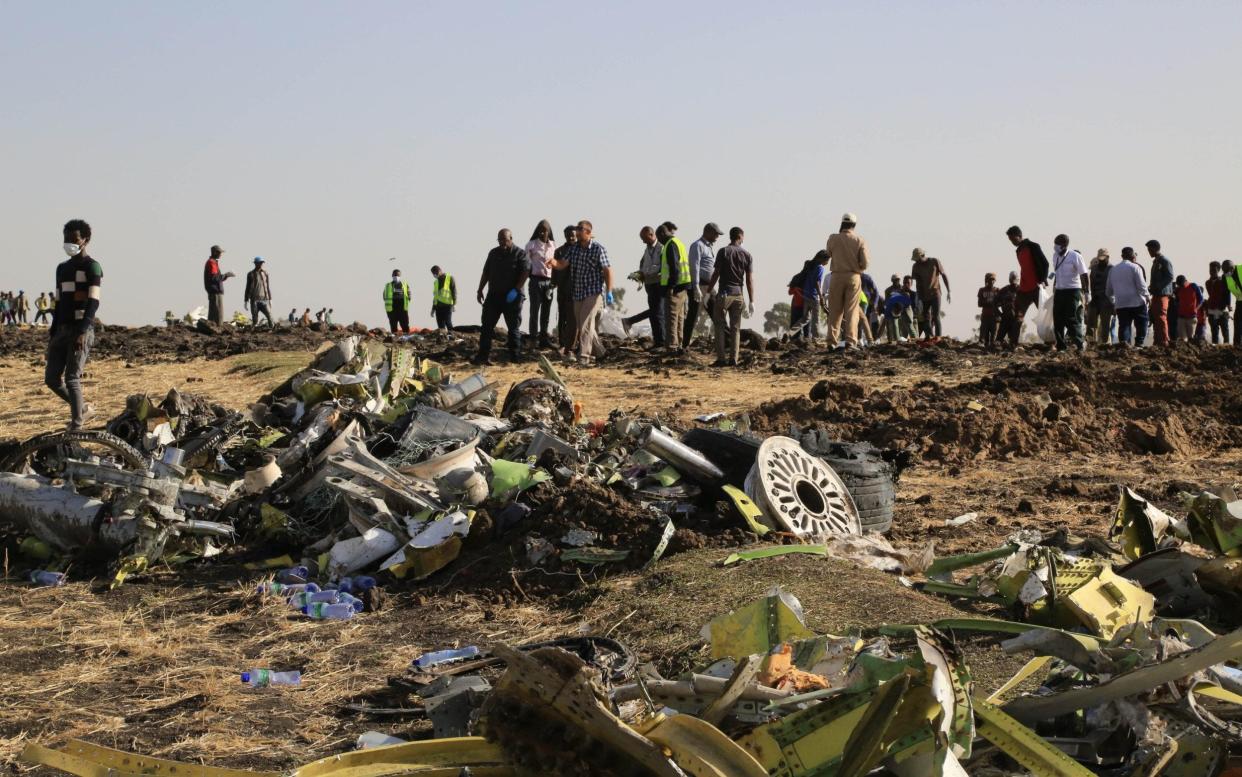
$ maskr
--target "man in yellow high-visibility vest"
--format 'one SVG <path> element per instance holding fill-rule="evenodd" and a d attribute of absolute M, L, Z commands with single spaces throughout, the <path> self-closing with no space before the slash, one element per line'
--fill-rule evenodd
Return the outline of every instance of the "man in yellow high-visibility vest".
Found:
<path fill-rule="evenodd" d="M 441 331 L 451 331 L 453 327 L 452 316 L 457 298 L 457 292 L 455 281 L 452 276 L 445 272 L 438 265 L 431 268 L 431 272 L 433 276 L 433 302 L 432 313 L 435 318 L 437 329 Z"/>
<path fill-rule="evenodd" d="M 409 335 L 410 330 L 408 309 L 411 298 L 409 285 L 402 280 L 400 270 L 393 270 L 392 279 L 383 289 L 383 298 L 391 332 L 395 334 L 400 330 Z M 309 317 L 304 313 L 304 319 Z"/>

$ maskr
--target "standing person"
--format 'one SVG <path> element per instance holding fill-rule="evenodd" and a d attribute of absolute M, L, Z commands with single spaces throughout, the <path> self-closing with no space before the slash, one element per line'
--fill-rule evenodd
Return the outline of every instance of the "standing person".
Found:
<path fill-rule="evenodd" d="M 649 320 L 652 334 L 653 350 L 665 348 L 664 324 L 667 317 L 667 300 L 664 294 L 665 288 L 660 282 L 660 256 L 662 247 L 657 240 L 655 230 L 650 226 L 643 226 L 639 234 L 640 240 L 645 246 L 639 265 L 638 275 L 641 279 L 646 293 L 648 308 L 642 312 L 624 319 L 623 324 L 627 332 L 632 325 L 643 320 Z"/>
<path fill-rule="evenodd" d="M 713 221 L 704 226 L 701 237 L 689 246 L 689 263 L 692 279 L 682 339 L 683 347 L 689 348 L 694 338 L 694 331 L 698 323 L 700 312 L 705 313 L 711 319 L 713 308 L 709 283 L 714 270 L 715 256 L 714 244 L 723 233 Z"/>
<path fill-rule="evenodd" d="M 326 312 L 326 307 L 318 311 L 314 314 L 316 324 L 317 323 L 322 323 L 324 319 Z"/>
<path fill-rule="evenodd" d="M 995 298 L 995 304 L 998 318 L 997 329 L 997 339 L 1003 346 L 1007 339 L 1009 343 L 1005 347 L 1011 349 L 1017 345 L 1018 328 L 1016 324 L 1016 305 L 1019 292 L 1019 272 L 1011 271 L 1008 277 L 1008 284 L 999 289 Z"/>
<path fill-rule="evenodd" d="M 669 220 L 657 226 L 656 237 L 661 246 L 660 263 L 660 283 L 667 313 L 664 327 L 669 349 L 675 353 L 684 353 L 686 345 L 684 337 L 689 298 L 695 285 L 693 271 L 686 246 L 676 235 L 677 226 Z"/>
<path fill-rule="evenodd" d="M 1222 265 L 1220 261 L 1212 261 L 1209 266 L 1209 277 L 1205 284 L 1208 299 L 1205 306 L 1211 333 L 1211 343 L 1216 344 L 1221 341 L 1228 346 L 1230 340 L 1229 333 L 1229 312 L 1231 308 L 1231 296 L 1225 278 L 1221 275 Z"/>
<path fill-rule="evenodd" d="M 569 250 L 577 241 L 577 225 L 568 225 L 563 231 L 565 242 L 555 250 L 552 278 L 557 290 L 557 321 L 558 343 L 561 355 L 567 357 L 576 348 L 577 326 L 574 315 L 572 276 L 568 269 L 567 254 Z"/>
<path fill-rule="evenodd" d="M 309 328 L 312 322 L 310 309 L 306 308 L 303 312 L 299 320 L 300 327 L 305 328 Z"/>
<path fill-rule="evenodd" d="M 1086 315 L 1087 340 L 1100 344 L 1109 344 L 1111 337 L 1113 310 L 1112 302 L 1106 291 L 1107 281 L 1112 268 L 1109 251 L 1105 248 L 1100 248 L 1089 269 L 1089 283 L 1090 299 L 1087 306 Z"/>
<path fill-rule="evenodd" d="M 481 274 L 476 296 L 477 300 L 483 307 L 478 352 L 472 363 L 483 365 L 491 365 L 490 352 L 496 325 L 503 315 L 507 331 L 507 345 L 510 361 L 516 361 L 521 358 L 521 311 L 524 298 L 523 288 L 530 275 L 530 262 L 525 251 L 515 246 L 510 229 L 501 229 L 497 235 L 497 246 L 489 251 Z"/>
<path fill-rule="evenodd" d="M 915 281 L 918 297 L 921 305 L 920 330 L 925 338 L 942 336 L 941 296 L 940 286 L 943 281 L 947 301 L 951 303 L 951 290 L 948 278 L 939 259 L 927 256 L 922 248 L 914 248 L 911 259 L 913 263 L 911 274 Z"/>
<path fill-rule="evenodd" d="M 231 272 L 221 274 L 219 264 L 223 251 L 217 244 L 210 247 L 210 255 L 204 266 L 204 287 L 208 297 L 208 320 L 216 324 L 223 325 L 224 305 L 224 282 L 235 275 Z"/>
<path fill-rule="evenodd" d="M 12 325 L 11 312 L 11 306 L 9 292 L 0 292 L 0 323 L 7 325 Z"/>
<path fill-rule="evenodd" d="M 455 279 L 436 264 L 430 269 L 433 276 L 433 300 L 432 313 L 436 322 L 437 329 L 441 331 L 449 331 L 453 330 L 452 316 L 457 299 L 457 291 Z"/>
<path fill-rule="evenodd" d="M 324 322 L 327 327 L 332 327 L 334 323 L 333 317 L 334 309 L 329 308 L 326 312 L 324 318 Z"/>
<path fill-rule="evenodd" d="M 271 299 L 270 280 L 264 266 L 265 260 L 261 257 L 255 257 L 253 261 L 255 267 L 247 275 L 244 302 L 250 306 L 252 326 L 256 329 L 259 325 L 260 315 L 266 316 L 268 325 L 274 328 L 274 324 L 269 306 Z"/>
<path fill-rule="evenodd" d="M 880 331 L 879 324 L 879 312 L 882 306 L 882 300 L 878 288 L 870 275 L 864 272 L 861 276 L 861 287 L 860 302 L 861 312 L 859 330 L 860 334 L 865 334 L 868 344 L 873 344 L 878 340 Z"/>
<path fill-rule="evenodd" d="M 23 324 L 29 323 L 28 318 L 30 307 L 29 301 L 23 290 L 19 290 L 16 300 L 16 310 L 18 323 Z"/>
<path fill-rule="evenodd" d="M 1233 346 L 1242 347 L 1242 265 L 1238 265 L 1230 260 L 1224 260 L 1222 264 L 1222 270 L 1227 289 L 1233 297 L 1233 306 L 1234 310 L 1233 321 Z"/>
<path fill-rule="evenodd" d="M 525 249 L 530 266 L 529 293 L 530 304 L 529 317 L 529 335 L 536 348 L 544 348 L 551 347 L 548 332 L 551 311 L 554 299 L 554 288 L 551 277 L 552 267 L 556 247 L 553 238 L 552 228 L 548 220 L 543 220 L 538 223 Z"/>
<path fill-rule="evenodd" d="M 52 320 L 46 357 L 45 383 L 52 392 L 69 404 L 71 411 L 70 430 L 80 429 L 93 414 L 93 408 L 84 401 L 81 379 L 94 339 L 94 322 L 99 307 L 102 272 L 100 264 L 88 254 L 87 248 L 92 236 L 90 224 L 75 218 L 63 226 L 64 251 L 69 258 L 57 266 L 55 277 L 59 294 Z"/>
<path fill-rule="evenodd" d="M 1016 345 L 1020 339 L 1021 330 L 1027 311 L 1032 304 L 1038 304 L 1040 287 L 1046 286 L 1049 272 L 1049 262 L 1040 245 L 1024 237 L 1021 228 L 1015 225 L 1007 230 L 1006 235 L 1015 248 L 1020 274 L 1019 278 L 1018 295 L 1015 301 L 1015 325 L 1017 330 L 1010 340 Z"/>
<path fill-rule="evenodd" d="M 713 366 L 737 366 L 740 350 L 740 325 L 742 317 L 752 317 L 754 310 L 753 257 L 742 246 L 744 239 L 744 230 L 735 226 L 729 232 L 730 243 L 721 249 L 714 259 L 712 272 L 705 297 L 719 284 L 714 300 L 715 332 L 717 359 Z"/>
<path fill-rule="evenodd" d="M 1145 339 L 1148 322 L 1148 309 L 1150 294 L 1142 268 L 1137 264 L 1134 249 L 1126 246 L 1122 251 L 1122 261 L 1111 269 L 1106 286 L 1106 293 L 1112 300 L 1118 323 L 1118 339 L 1121 344 L 1131 345 L 1131 326 L 1135 328 L 1134 345 L 1142 345 Z"/>
<path fill-rule="evenodd" d="M 409 285 L 403 281 L 400 270 L 395 268 L 392 272 L 391 281 L 384 286 L 383 293 L 383 299 L 391 333 L 395 335 L 400 330 L 406 334 L 410 334 L 409 315 L 409 307 L 412 300 Z M 308 326 L 310 316 L 304 315 Z"/>
<path fill-rule="evenodd" d="M 44 321 L 50 315 L 51 309 L 51 304 L 45 292 L 40 294 L 36 301 L 36 313 L 34 321 L 36 325 Z"/>
<path fill-rule="evenodd" d="M 804 274 L 801 290 L 803 314 L 802 339 L 808 342 L 819 340 L 819 325 L 821 313 L 827 323 L 826 303 L 823 292 L 826 268 L 830 260 L 826 249 L 822 249 L 815 254 Z"/>
<path fill-rule="evenodd" d="M 854 232 L 858 218 L 852 213 L 848 212 L 842 215 L 838 232 L 829 236 L 826 245 L 826 255 L 831 264 L 828 298 L 828 345 L 838 348 L 858 348 L 859 295 L 862 289 L 862 273 L 868 268 L 869 260 L 866 242 Z M 840 339 L 844 325 L 844 342 Z"/>
<path fill-rule="evenodd" d="M 1201 306 L 1203 301 L 1202 294 L 1194 283 L 1189 283 L 1184 275 L 1178 275 L 1175 281 L 1175 294 L 1177 298 L 1177 322 L 1178 338 L 1188 343 L 1195 339 L 1195 334 Z"/>
<path fill-rule="evenodd" d="M 578 325 L 577 343 L 579 364 L 591 366 L 593 358 L 602 357 L 606 352 L 596 332 L 597 319 L 604 305 L 611 305 L 613 301 L 611 268 L 606 250 L 602 244 L 593 239 L 593 225 L 588 219 L 578 222 L 576 243 L 566 252 L 565 259 L 557 262 L 557 269 L 568 268 L 571 274 L 574 302 L 574 315 Z"/>
<path fill-rule="evenodd" d="M 1080 352 L 1085 351 L 1085 334 L 1084 319 L 1085 297 L 1089 283 L 1086 266 L 1079 251 L 1068 248 L 1069 240 L 1068 235 L 1060 234 L 1054 240 L 1053 266 L 1054 270 L 1054 292 L 1053 309 L 1054 331 L 1057 350 L 1065 350 L 1067 342 L 1067 332 L 1070 343 Z"/>
<path fill-rule="evenodd" d="M 292 308 L 288 316 L 288 323 L 293 326 L 297 321 L 296 308 Z"/>
<path fill-rule="evenodd" d="M 1151 325 L 1154 332 L 1155 345 L 1170 345 L 1169 314 L 1173 293 L 1174 273 L 1171 261 L 1162 254 L 1159 240 L 1148 240 L 1145 245 L 1152 260 L 1149 290 L 1151 297 Z"/>
<path fill-rule="evenodd" d="M 985 274 L 985 285 L 979 289 L 977 295 L 977 303 L 980 310 L 980 339 L 985 348 L 990 349 L 995 343 L 997 324 L 997 299 L 1000 290 L 996 286 L 996 275 L 990 272 Z"/>

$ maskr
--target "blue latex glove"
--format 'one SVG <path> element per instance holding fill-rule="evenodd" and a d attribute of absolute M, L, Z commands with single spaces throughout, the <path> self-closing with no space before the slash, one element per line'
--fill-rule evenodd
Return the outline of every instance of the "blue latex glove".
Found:
<path fill-rule="evenodd" d="M 606 292 L 605 302 L 607 306 L 612 306 L 614 301 L 614 297 L 612 291 L 610 290 Z"/>
<path fill-rule="evenodd" d="M 518 293 L 517 289 L 511 289 L 505 297 L 506 303 L 513 303 L 518 297 Z"/>

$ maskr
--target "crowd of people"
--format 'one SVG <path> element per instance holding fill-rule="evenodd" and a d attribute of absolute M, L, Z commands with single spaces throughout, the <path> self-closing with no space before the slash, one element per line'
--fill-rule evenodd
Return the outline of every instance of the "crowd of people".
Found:
<path fill-rule="evenodd" d="M 34 301 L 33 308 L 35 316 L 31 320 L 32 305 L 28 295 L 22 290 L 15 292 L 0 292 L 0 324 L 11 326 L 31 324 L 37 325 L 44 324 L 50 324 L 51 311 L 56 299 L 56 293 L 41 293 Z"/>

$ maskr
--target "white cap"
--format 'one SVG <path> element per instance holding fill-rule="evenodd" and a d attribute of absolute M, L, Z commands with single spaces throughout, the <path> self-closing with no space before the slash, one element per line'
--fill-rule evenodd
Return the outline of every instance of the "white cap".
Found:
<path fill-rule="evenodd" d="M 841 218 L 841 221 L 850 223 L 857 224 L 858 220 L 856 214 L 850 212 L 846 212 Z"/>

